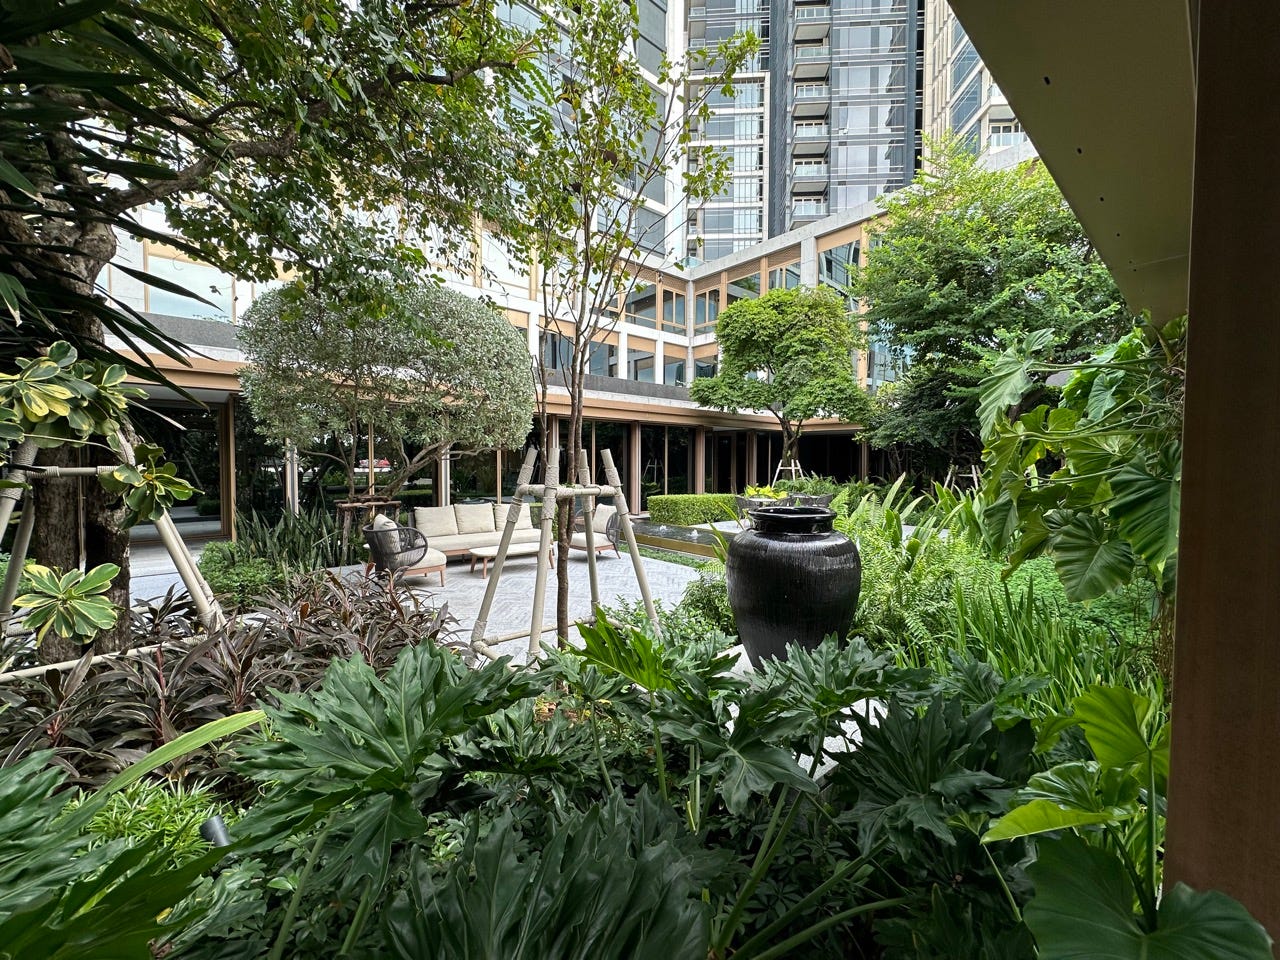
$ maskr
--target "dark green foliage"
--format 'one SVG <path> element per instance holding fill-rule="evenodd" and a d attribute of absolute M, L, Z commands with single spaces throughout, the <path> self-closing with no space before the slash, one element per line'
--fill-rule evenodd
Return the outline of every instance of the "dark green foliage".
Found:
<path fill-rule="evenodd" d="M 979 838 L 988 820 L 1006 811 L 1013 791 L 1040 767 L 1034 756 L 1035 736 L 1029 720 L 996 725 L 991 703 L 974 707 L 957 698 L 934 698 L 922 712 L 911 703 L 889 702 L 879 723 L 861 723 L 861 744 L 833 774 L 831 796 L 852 822 L 861 849 L 884 848 L 878 860 L 886 875 L 885 881 L 903 887 L 909 900 L 902 913 L 881 919 L 875 929 L 888 958 L 944 957 L 965 960 L 972 957 L 972 940 L 949 941 L 930 932 L 967 914 L 985 938 L 1027 942 L 1006 890 L 1025 898 L 1028 888 L 1020 865 L 1026 849 L 1010 846 L 999 851 L 999 860 L 989 860 Z M 917 953 L 914 943 L 921 934 L 936 941 L 929 952 Z M 949 904 L 947 915 L 935 914 L 935 898 L 939 893 Z"/>
<path fill-rule="evenodd" d="M 361 547 L 359 531 L 353 528 L 346 554 L 342 551 L 342 531 L 335 514 L 318 502 L 296 514 L 286 511 L 274 523 L 255 511 L 238 515 L 236 525 L 236 545 L 250 556 L 267 560 L 290 573 L 307 573 L 350 564 Z"/>
<path fill-rule="evenodd" d="M 266 596 L 270 591 L 280 588 L 286 580 L 286 572 L 268 559 L 252 556 L 247 549 L 234 542 L 214 542 L 206 545 L 198 562 L 199 570 L 215 594 L 229 603 L 238 606 L 251 604 Z"/>
<path fill-rule="evenodd" d="M 5 722 L 0 728 L 0 749 L 16 759 L 41 748 L 54 750 L 54 761 L 78 784 L 99 783 L 131 761 L 207 721 L 241 712 L 275 696 L 275 691 L 298 692 L 315 688 L 332 658 L 357 655 L 383 673 L 403 647 L 447 641 L 447 616 L 408 595 L 389 596 L 384 582 L 360 579 L 346 582 L 328 577 L 299 582 L 287 596 L 253 610 L 254 618 L 234 623 L 210 636 L 194 636 L 195 617 L 188 606 L 167 602 L 134 619 L 133 632 L 139 643 L 160 645 L 144 656 L 115 658 L 90 666 L 87 658 L 74 668 L 0 683 Z M 210 749 L 190 756 L 172 774 L 176 779 L 223 776 L 225 754 Z"/>
<path fill-rule="evenodd" d="M 736 518 L 737 513 L 734 495 L 729 494 L 673 494 L 651 496 L 648 501 L 650 520 L 654 523 L 682 526 L 692 526 L 697 524 L 717 522 Z"/>
<path fill-rule="evenodd" d="M 1063 362 L 1081 359 L 1122 332 L 1129 322 L 1115 285 L 1045 167 L 1037 162 L 1006 170 L 985 170 L 958 143 L 937 143 L 912 188 L 886 197 L 887 214 L 853 290 L 866 305 L 872 332 L 911 360 L 907 376 L 878 394 L 867 440 L 887 450 L 915 476 L 940 477 L 952 463 L 967 467 L 979 462 L 982 447 L 977 417 L 977 390 L 985 354 L 1001 348 L 1001 333 L 1053 328 L 1056 358 Z"/>
<path fill-rule="evenodd" d="M 769 410 L 777 420 L 783 438 L 782 461 L 796 459 L 798 442 L 805 421 L 818 416 L 833 417 L 849 423 L 865 423 L 872 406 L 854 376 L 849 354 L 859 342 L 846 299 L 829 287 L 772 290 L 759 298 L 739 299 L 720 313 L 715 332 L 722 354 L 717 375 L 693 380 L 689 396 L 699 405 L 720 410 Z"/>
<path fill-rule="evenodd" d="M 723 567 L 718 564 L 708 564 L 698 577 L 687 585 L 677 608 L 680 613 L 707 623 L 726 635 L 736 635 L 736 624 L 733 612 L 729 604 L 727 586 Z"/>
<path fill-rule="evenodd" d="M 122 840 L 101 841 L 88 831 L 89 820 L 107 798 L 97 796 L 66 815 L 56 793 L 63 786 L 64 774 L 51 766 L 49 754 L 36 754 L 0 771 L 0 936 L 6 956 L 18 960 L 76 960 L 87 957 L 148 957 L 150 942 L 165 934 L 164 914 L 192 890 L 199 876 L 221 857 L 219 853 L 202 852 L 180 867 L 171 866 L 172 855 L 151 836 L 132 844 Z M 192 906 L 191 919 L 198 919 L 203 910 Z"/>
<path fill-rule="evenodd" d="M 413 863 L 406 888 L 393 902 L 386 921 L 394 955 L 410 960 L 428 956 L 503 960 L 668 958 L 672 960 L 705 960 L 710 911 L 699 892 L 712 877 L 719 858 L 693 858 L 676 843 L 680 820 L 646 791 L 630 804 L 616 795 L 603 806 L 572 814 L 546 832 L 527 837 L 509 812 L 484 826 L 488 834 L 480 837 L 475 823 L 459 856 L 441 865 L 420 856 Z"/>
<path fill-rule="evenodd" d="M 808 476 L 797 478 L 783 478 L 778 481 L 776 489 L 783 492 L 810 495 L 837 494 L 847 486 L 839 483 L 830 477 L 816 476 Z"/>
<path fill-rule="evenodd" d="M 198 516 L 207 517 L 219 516 L 221 512 L 221 500 L 217 498 L 205 497 L 197 498 L 195 505 Z"/>

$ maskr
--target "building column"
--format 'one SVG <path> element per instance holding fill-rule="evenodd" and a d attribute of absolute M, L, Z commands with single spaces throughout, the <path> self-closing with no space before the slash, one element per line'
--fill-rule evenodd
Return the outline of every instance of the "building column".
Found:
<path fill-rule="evenodd" d="M 439 456 L 439 488 L 436 499 L 439 506 L 447 506 L 451 504 L 451 468 L 450 451 L 447 447 Z"/>
<path fill-rule="evenodd" d="M 634 514 L 640 511 L 640 495 L 642 479 L 641 446 L 640 423 L 630 423 L 629 428 L 629 451 L 627 476 L 623 478 L 628 487 L 626 494 L 629 511 Z"/>
<path fill-rule="evenodd" d="M 1257 106 L 1280 99 L 1280 80 L 1272 42 L 1280 32 L 1280 8 L 1270 0 L 1240 0 L 1234 3 L 1191 3 L 1199 17 L 1195 162 L 1189 292 L 1190 327 L 1187 368 L 1166 882 L 1182 881 L 1197 889 L 1219 889 L 1240 900 L 1273 935 L 1280 934 L 1280 825 L 1280 696 L 1276 638 L 1280 623 L 1280 327 L 1280 273 L 1274 266 L 1280 251 L 1280 183 L 1273 168 L 1280 151 L 1280 126 Z"/>
<path fill-rule="evenodd" d="M 802 239 L 800 246 L 800 284 L 807 287 L 817 286 L 819 278 L 817 241 L 815 237 Z"/>
<path fill-rule="evenodd" d="M 230 394 L 220 412 L 218 429 L 225 441 L 222 445 L 222 454 L 220 458 L 220 483 L 222 488 L 220 492 L 221 519 L 224 535 L 234 541 L 236 534 L 237 495 L 236 486 L 237 469 L 236 462 L 236 426 L 235 411 L 236 397 Z"/>
<path fill-rule="evenodd" d="M 628 352 L 628 335 L 626 330 L 619 323 L 617 331 L 618 344 L 617 345 L 617 377 L 621 379 L 629 379 Z"/>
<path fill-rule="evenodd" d="M 655 334 L 654 361 L 654 383 L 659 385 L 665 383 L 664 343 L 661 332 Z"/>
<path fill-rule="evenodd" d="M 705 427 L 694 427 L 693 434 L 694 451 L 693 456 L 693 469 L 694 473 L 692 491 L 700 494 L 706 492 L 705 476 L 706 472 L 706 439 L 708 432 Z"/>

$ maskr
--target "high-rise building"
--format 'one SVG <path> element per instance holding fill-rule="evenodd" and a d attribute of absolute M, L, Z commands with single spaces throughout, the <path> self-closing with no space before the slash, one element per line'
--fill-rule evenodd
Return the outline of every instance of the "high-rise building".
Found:
<path fill-rule="evenodd" d="M 714 118 L 695 132 L 698 144 L 732 150 L 733 179 L 722 195 L 689 213 L 687 253 L 704 261 L 730 255 L 762 239 L 854 207 L 909 183 L 918 167 L 923 116 L 923 0 L 773 0 L 695 0 L 688 13 L 688 46 L 710 45 L 740 30 L 752 30 L 763 39 L 760 54 L 739 77 L 733 98 L 713 93 Z"/>
<path fill-rule="evenodd" d="M 926 38 L 924 49 L 924 130 L 932 137 L 941 138 L 950 131 L 960 138 L 973 153 L 985 153 L 1024 143 L 1027 138 L 1014 113 L 946 0 L 924 0 L 924 19 Z"/>
<path fill-rule="evenodd" d="M 692 50 L 712 47 L 737 33 L 750 31 L 760 39 L 760 48 L 736 75 L 733 95 L 727 97 L 720 89 L 705 90 L 713 115 L 704 123 L 694 128 L 689 163 L 696 164 L 701 153 L 707 150 L 727 151 L 732 165 L 730 179 L 719 195 L 688 211 L 686 253 L 691 257 L 705 261 L 719 259 L 763 240 L 768 235 L 766 217 L 772 182 L 769 160 L 769 133 L 770 69 L 772 46 L 769 0 L 694 0 L 687 18 L 687 46 Z"/>

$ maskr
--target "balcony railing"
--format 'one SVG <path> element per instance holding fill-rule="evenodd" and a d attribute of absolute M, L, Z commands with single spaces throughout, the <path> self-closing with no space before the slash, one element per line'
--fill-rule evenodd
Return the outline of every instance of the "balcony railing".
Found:
<path fill-rule="evenodd" d="M 814 6 L 799 6 L 794 9 L 794 20 L 798 22 L 807 21 L 818 21 L 826 19 L 830 19 L 831 13 L 830 7 L 826 5 L 818 5 Z"/>
<path fill-rule="evenodd" d="M 825 123 L 796 123 L 794 127 L 794 135 L 796 140 L 809 139 L 823 139 L 829 137 L 829 125 Z"/>
<path fill-rule="evenodd" d="M 1026 133 L 1021 131 L 1016 131 L 1012 132 L 1000 132 L 990 134 L 988 142 L 989 149 L 1000 149 L 1008 147 L 1015 146 L 1024 142 L 1028 139 Z"/>
<path fill-rule="evenodd" d="M 828 211 L 827 200 L 798 200 L 793 202 L 792 213 L 795 218 L 825 216 Z"/>
<path fill-rule="evenodd" d="M 830 45 L 822 44 L 823 45 L 797 46 L 795 49 L 795 57 L 797 61 L 817 60 L 830 59 L 831 51 Z"/>
<path fill-rule="evenodd" d="M 812 163 L 797 163 L 793 165 L 793 179 L 825 179 L 828 177 L 829 165 L 824 162 L 816 162 Z"/>
<path fill-rule="evenodd" d="M 828 99 L 830 95 L 830 86 L 826 83 L 796 83 L 794 89 L 794 97 L 797 100 L 814 99 Z"/>

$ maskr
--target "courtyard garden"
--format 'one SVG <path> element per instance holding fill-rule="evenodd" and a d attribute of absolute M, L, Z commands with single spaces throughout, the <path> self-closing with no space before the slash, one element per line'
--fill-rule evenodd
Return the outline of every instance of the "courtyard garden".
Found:
<path fill-rule="evenodd" d="M 727 304 L 716 327 L 723 362 L 689 389 L 690 407 L 771 415 L 789 467 L 813 421 L 854 422 L 894 470 L 850 482 L 806 474 L 728 493 L 653 494 L 634 544 L 623 489 L 594 471 L 583 427 L 585 380 L 644 264 L 643 191 L 680 169 L 691 201 L 724 191 L 730 162 L 708 150 L 692 162 L 685 130 L 760 48 L 757 37 L 736 35 L 652 72 L 683 91 L 694 68 L 712 76 L 682 117 L 631 64 L 641 38 L 639 8 L 614 1 L 503 14 L 488 4 L 89 2 L 0 12 L 0 184 L 5 308 L 0 391 L 0 530 L 11 556 L 0 568 L 0 955 L 11 960 L 438 957 L 465 960 L 776 960 L 787 957 L 904 960 L 1266 960 L 1270 935 L 1232 896 L 1165 879 L 1173 674 L 1187 323 L 1131 315 L 1043 165 L 985 172 L 955 144 L 942 144 L 913 188 L 888 201 L 870 256 L 845 288 L 796 286 Z M 145 384 L 178 392 L 148 357 L 187 359 L 184 346 L 97 283 L 120 238 L 150 234 L 265 287 L 240 324 L 256 441 L 287 458 L 308 457 L 316 491 L 334 487 L 349 513 L 324 499 L 236 516 L 234 540 L 207 542 L 197 562 L 173 528 L 173 509 L 223 510 L 184 476 L 184 459 L 135 432 Z M 403 491 L 451 450 L 519 450 L 530 450 L 507 529 L 542 537 L 523 562 L 553 583 L 540 655 L 514 658 L 470 638 L 472 624 L 443 600 L 446 573 L 480 592 L 489 574 L 427 557 L 450 537 L 498 538 L 507 504 L 420 505 Z M 850 612 L 809 644 L 778 626 L 779 657 L 754 658 L 733 576 L 746 543 L 766 529 L 772 502 L 812 512 L 855 565 L 788 600 L 797 622 L 820 591 L 845 591 Z M 537 268 L 568 355 L 560 419 L 550 428 L 551 381 L 506 312 L 445 286 L 444 273 L 482 269 L 457 238 L 478 236 L 479 223 Z M 163 538 L 183 585 L 141 604 L 129 595 L 129 530 L 150 523 Z M 636 589 L 580 611 L 569 603 L 599 545 L 603 564 L 636 572 Z M 911 362 L 901 380 L 870 394 L 849 360 L 876 336 Z M 367 545 L 384 522 L 421 550 L 375 568 Z M 667 566 L 673 591 L 651 615 L 643 563 Z M 142 216 L 161 206 L 173 237 Z M 543 610 L 527 585 L 517 613 Z"/>

